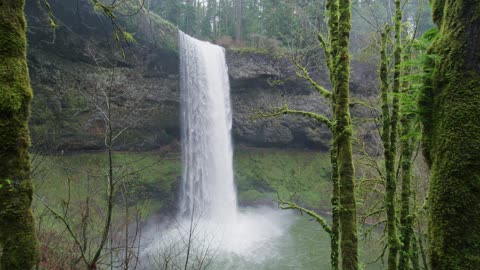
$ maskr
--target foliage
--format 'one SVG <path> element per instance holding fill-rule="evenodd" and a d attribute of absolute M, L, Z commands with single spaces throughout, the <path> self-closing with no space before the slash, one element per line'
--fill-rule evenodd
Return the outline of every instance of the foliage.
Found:
<path fill-rule="evenodd" d="M 309 45 L 316 45 L 315 32 L 323 23 L 323 8 L 320 0 L 294 1 L 280 0 L 210 0 L 206 1 L 182 0 L 156 0 L 151 3 L 150 8 L 155 12 L 175 25 L 188 34 L 202 39 L 213 40 L 226 39 L 223 37 L 230 37 L 237 47 L 241 47 L 245 45 L 269 50 L 283 46 L 305 47 Z M 240 41 L 236 39 L 242 37 Z"/>

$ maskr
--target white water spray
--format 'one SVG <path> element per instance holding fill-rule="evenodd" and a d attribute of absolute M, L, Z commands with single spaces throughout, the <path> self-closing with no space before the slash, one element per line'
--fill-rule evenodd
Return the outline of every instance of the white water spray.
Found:
<path fill-rule="evenodd" d="M 231 138 L 232 118 L 230 100 L 230 90 L 227 67 L 223 48 L 210 43 L 198 40 L 180 32 L 179 42 L 180 52 L 182 144 L 183 170 L 180 203 L 180 215 L 185 216 L 203 216 L 217 223 L 224 224 L 232 224 L 236 222 L 237 204 L 233 175 L 233 154 Z"/>

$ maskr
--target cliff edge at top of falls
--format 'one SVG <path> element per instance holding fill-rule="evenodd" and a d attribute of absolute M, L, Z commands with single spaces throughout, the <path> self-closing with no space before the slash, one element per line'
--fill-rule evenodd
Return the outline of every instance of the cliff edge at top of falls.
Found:
<path fill-rule="evenodd" d="M 156 15 L 120 18 L 120 22 L 129 32 L 134 33 L 138 44 L 124 45 L 125 59 L 116 51 L 112 51 L 111 29 L 107 20 L 93 10 L 88 0 L 71 1 L 52 0 L 51 4 L 53 13 L 62 21 L 54 32 L 49 26 L 45 13 L 41 11 L 35 1 L 27 2 L 26 10 L 29 27 L 29 49 L 28 53 L 31 81 L 35 96 L 32 106 L 31 131 L 34 147 L 38 149 L 87 150 L 99 150 L 105 147 L 105 113 L 108 96 L 112 116 L 111 121 L 115 131 L 123 131 L 114 144 L 117 149 L 128 150 L 156 150 L 178 144 L 179 139 L 179 63 L 177 49 L 177 28 Z M 258 109 L 279 106 L 287 99 L 290 107 L 328 114 L 328 104 L 303 80 L 295 76 L 295 67 L 287 57 L 277 57 L 255 50 L 240 50 L 226 50 L 226 58 L 229 70 L 233 116 L 233 135 L 235 144 L 260 147 L 291 147 L 327 149 L 331 136 L 327 129 L 308 119 L 290 116 L 266 120 L 253 120 L 253 116 Z M 360 98 L 375 98 L 376 67 L 353 61 L 351 87 L 353 96 Z M 364 124 L 356 130 L 357 135 L 367 140 L 373 137 L 370 124 Z M 351 111 L 355 117 L 367 117 L 372 114 L 366 109 L 354 106 Z M 323 72 L 316 72 L 315 79 L 321 84 L 328 87 L 328 75 Z"/>

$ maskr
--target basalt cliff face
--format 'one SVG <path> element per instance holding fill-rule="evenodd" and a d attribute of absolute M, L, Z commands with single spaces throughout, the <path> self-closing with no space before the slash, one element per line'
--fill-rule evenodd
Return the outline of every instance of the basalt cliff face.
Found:
<path fill-rule="evenodd" d="M 45 14 L 35 2 L 26 6 L 29 28 L 29 65 L 32 85 L 35 95 L 32 108 L 31 128 L 34 147 L 64 150 L 98 150 L 105 147 L 105 132 L 110 122 L 115 134 L 120 133 L 115 142 L 115 148 L 125 150 L 157 150 L 177 144 L 179 137 L 179 72 L 176 42 L 177 29 L 157 16 L 141 12 L 134 18 L 129 17 L 121 21 L 128 31 L 134 33 L 139 44 L 123 44 L 125 58 L 121 57 L 118 49 L 112 41 L 109 21 L 93 10 L 89 1 L 57 1 L 51 3 L 54 13 L 61 22 L 55 31 L 49 27 Z M 314 121 L 302 117 L 282 116 L 272 119 L 259 119 L 255 117 L 259 112 L 288 103 L 289 107 L 329 114 L 329 106 L 306 81 L 295 76 L 296 69 L 288 57 L 274 56 L 260 51 L 244 50 L 227 50 L 227 61 L 229 72 L 233 110 L 233 137 L 236 144 L 259 147 L 291 147 L 327 149 L 331 138 L 329 131 Z M 351 87 L 353 96 L 364 99 L 375 96 L 376 67 L 365 64 L 353 62 Z M 367 109 L 351 105 L 354 116 L 364 118 L 373 114 Z M 371 127 L 364 125 L 357 132 L 359 136 L 367 140 L 371 139 Z M 316 72 L 314 77 L 319 83 L 328 87 L 328 73 Z"/>

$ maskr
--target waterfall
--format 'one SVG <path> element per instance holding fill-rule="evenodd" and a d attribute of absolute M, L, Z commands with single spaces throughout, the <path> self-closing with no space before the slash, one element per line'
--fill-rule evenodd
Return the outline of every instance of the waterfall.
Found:
<path fill-rule="evenodd" d="M 290 225 L 293 218 L 285 218 L 288 213 L 266 207 L 238 209 L 233 170 L 233 154 L 231 134 L 232 124 L 232 114 L 230 102 L 230 89 L 224 48 L 195 39 L 179 31 L 180 76 L 181 96 L 182 157 L 183 167 L 178 216 L 173 223 L 159 224 L 160 228 L 152 226 L 145 236 L 150 243 L 144 250 L 142 260 L 147 262 L 153 258 L 162 261 L 162 256 L 177 254 L 172 258 L 179 266 L 191 262 L 192 270 L 196 260 L 187 261 L 188 256 L 209 260 L 218 255 L 220 260 L 211 269 L 253 269 L 241 267 L 241 262 L 250 262 L 259 263 L 270 258 L 279 257 L 279 246 L 270 244 L 276 239 L 280 239 Z M 157 264 L 150 265 L 146 264 L 143 269 L 159 269 Z"/>
<path fill-rule="evenodd" d="M 181 106 L 182 146 L 183 170 L 180 199 L 179 214 L 183 216 L 200 216 L 221 224 L 231 224 L 235 222 L 237 213 L 237 202 L 233 172 L 233 155 L 231 135 L 232 121 L 232 115 L 230 101 L 230 89 L 224 48 L 193 38 L 179 31 Z"/>

